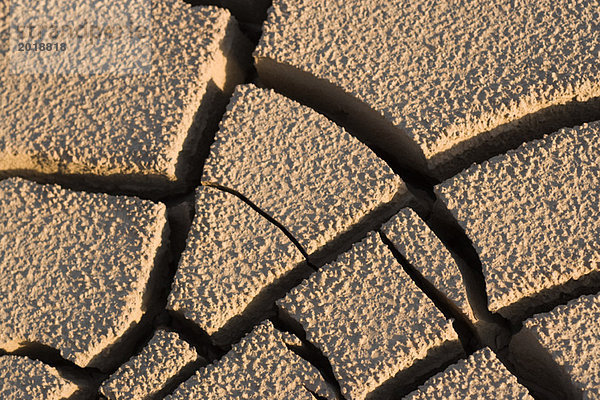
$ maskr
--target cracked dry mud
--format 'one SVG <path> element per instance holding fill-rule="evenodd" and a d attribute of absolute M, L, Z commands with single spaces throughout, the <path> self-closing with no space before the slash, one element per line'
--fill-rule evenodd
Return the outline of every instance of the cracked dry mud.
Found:
<path fill-rule="evenodd" d="M 10 69 L 9 36 L 12 9 L 8 0 L 0 1 L 0 399 L 292 399 L 363 400 L 428 399 L 598 399 L 600 395 L 600 85 L 600 2 L 591 0 L 527 1 L 272 0 L 152 0 L 150 9 L 153 49 L 149 74 L 13 74 Z M 83 1 L 78 11 L 103 12 L 112 2 L 101 0 L 92 9 Z"/>

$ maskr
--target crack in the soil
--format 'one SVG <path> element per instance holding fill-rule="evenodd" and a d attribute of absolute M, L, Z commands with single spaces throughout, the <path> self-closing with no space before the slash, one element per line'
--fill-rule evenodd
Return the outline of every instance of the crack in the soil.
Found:
<path fill-rule="evenodd" d="M 315 400 L 329 400 L 325 397 L 320 395 L 314 391 L 305 386 L 304 386 L 307 391 L 311 393 Z"/>
<path fill-rule="evenodd" d="M 528 310 L 528 314 L 520 317 L 512 322 L 512 330 L 514 334 L 518 333 L 522 327 L 523 323 L 528 319 L 537 314 L 547 313 L 559 306 L 563 306 L 574 300 L 587 295 L 598 295 L 600 292 L 600 272 L 595 272 L 584 277 L 590 278 L 593 283 L 591 284 L 581 284 L 576 280 L 572 280 L 559 286 L 560 288 L 571 287 L 574 289 L 567 292 L 561 292 L 557 298 L 551 301 L 547 301 L 540 305 L 534 307 Z M 524 302 L 530 300 L 527 298 L 520 300 Z M 550 288 L 546 291 L 553 291 L 555 288 Z"/>
<path fill-rule="evenodd" d="M 367 145 L 399 175 L 405 180 L 418 186 L 431 186 L 451 177 L 474 163 L 479 163 L 518 147 L 526 142 L 541 138 L 562 128 L 578 126 L 587 123 L 600 120 L 600 97 L 595 97 L 582 102 L 574 98 L 563 104 L 552 105 L 462 141 L 447 151 L 434 157 L 441 160 L 449 157 L 449 160 L 432 169 L 428 168 L 422 151 L 408 135 L 395 126 L 380 113 L 331 82 L 314 76 L 292 65 L 277 62 L 269 58 L 260 58 L 256 62 L 259 76 L 258 80 L 260 85 L 271 89 L 318 112 L 337 124 Z"/>
<path fill-rule="evenodd" d="M 183 319 L 167 310 L 168 297 L 175 278 L 181 257 L 185 249 L 188 236 L 191 230 L 195 214 L 194 201 L 195 197 L 193 193 L 168 206 L 168 213 L 169 223 L 172 227 L 170 239 L 170 260 L 168 274 L 163 280 L 161 289 L 158 293 L 160 308 L 160 313 L 155 320 L 155 324 L 165 325 L 177 332 L 181 337 L 195 347 L 199 355 L 209 361 L 223 354 L 221 350 L 212 345 L 208 335 L 200 328 L 196 325 Z"/>
<path fill-rule="evenodd" d="M 338 400 L 346 400 L 341 391 L 341 387 L 334 374 L 332 365 L 328 359 L 319 348 L 307 340 L 305 331 L 301 324 L 285 314 L 278 306 L 278 314 L 269 319 L 275 328 L 283 332 L 289 333 L 297 338 L 301 341 L 302 345 L 298 346 L 291 345 L 286 343 L 286 347 L 300 357 L 317 369 L 323 378 L 333 389 Z"/>
<path fill-rule="evenodd" d="M 446 318 L 453 319 L 453 326 L 465 351 L 469 354 L 481 347 L 481 345 L 474 328 L 469 320 L 454 302 L 448 298 L 443 292 L 438 289 L 426 278 L 421 273 L 415 266 L 411 264 L 405 256 L 396 248 L 391 240 L 380 230 L 377 231 L 382 241 L 387 247 L 404 270 L 424 294 L 430 299 Z"/>
<path fill-rule="evenodd" d="M 387 153 L 385 143 L 381 147 L 364 128 L 372 122 L 372 113 L 357 113 L 368 118 L 360 124 L 348 117 L 350 113 L 326 101 L 316 101 L 309 84 L 301 97 L 298 90 L 288 90 L 269 85 L 276 91 L 324 115 L 367 145 L 401 177 L 429 211 L 422 216 L 452 254 L 464 260 L 469 271 L 461 270 L 469 301 L 476 315 L 496 326 L 508 339 L 518 331 L 524 318 L 510 326 L 507 320 L 489 311 L 481 262 L 470 240 L 456 221 L 440 215 L 431 206 L 438 203 L 432 187 L 441 180 L 399 161 L 402 155 Z M 600 99 L 596 98 L 583 102 L 573 101 L 564 105 L 552 106 L 495 129 L 506 133 L 500 145 L 479 145 L 462 157 L 459 166 L 467 166 L 473 162 L 480 162 L 513 149 L 527 141 L 540 138 L 561 128 L 574 126 L 600 119 Z M 157 325 L 165 325 L 179 333 L 181 337 L 195 347 L 199 354 L 209 362 L 213 362 L 226 355 L 226 350 L 212 345 L 208 335 L 196 325 L 166 311 L 166 302 L 191 225 L 193 210 L 189 224 L 171 230 L 169 239 L 171 243 L 171 257 L 168 276 L 159 292 L 152 295 L 159 297 L 160 311 L 149 326 L 137 335 L 136 343 L 128 354 L 128 358 L 139 353 L 152 336 Z M 178 226 L 172 213 L 188 199 L 193 198 L 195 187 L 199 184 L 225 191 L 238 197 L 280 230 L 299 250 L 314 271 L 318 268 L 310 262 L 307 252 L 295 237 L 278 221 L 237 191 L 214 183 L 200 181 L 201 171 L 191 184 L 178 190 L 177 194 L 167 191 L 158 195 L 89 185 L 84 176 L 61 181 L 62 176 L 25 177 L 43 183 L 58 183 L 65 188 L 92 193 L 103 193 L 111 195 L 132 195 L 151 201 L 162 201 L 169 205 L 169 223 L 174 227 Z M 110 374 L 94 368 L 82 368 L 61 357 L 58 351 L 42 345 L 33 344 L 10 353 L 41 361 L 57 369 L 62 376 L 90 383 L 97 388 Z M 334 387 L 339 399 L 343 399 L 340 388 L 329 361 L 318 348 L 307 341 L 304 329 L 290 326 L 274 316 L 271 320 L 278 329 L 295 334 L 303 343 L 302 348 L 289 348 L 319 370 L 326 381 Z M 466 326 L 464 319 L 442 293 L 428 281 L 396 250 L 395 257 L 415 282 L 446 316 Z M 540 395 L 537 386 L 544 383 L 523 380 L 508 358 L 505 338 L 494 346 L 499 357 L 511 372 L 539 399 L 548 398 L 545 394 Z M 549 311 L 557 305 L 564 304 L 584 294 L 595 294 L 600 288 L 588 287 L 564 296 L 554 302 L 540 306 L 535 312 Z M 460 327 L 459 339 L 469 354 L 479 346 L 471 326 Z M 260 26 L 253 22 L 240 22 L 240 29 L 256 45 L 261 34 Z M 215 111 L 208 130 L 211 137 L 218 131 L 218 123 L 226 111 L 224 106 Z M 251 60 L 246 66 L 250 71 L 244 82 L 256 82 L 256 71 Z M 221 4 L 216 0 L 184 0 L 192 5 Z M 447 167 L 444 173 L 445 179 L 457 172 L 456 167 Z M 378 230 L 384 242 L 394 252 L 393 244 Z M 491 136 L 495 132 L 489 131 L 480 136 Z M 311 392 L 315 398 L 322 399 L 319 395 Z M 200 165 L 204 164 L 206 153 Z M 379 121 L 374 126 L 383 125 Z M 266 10 L 262 20 L 266 19 Z M 195 370 L 187 374 L 194 375 Z"/>
<path fill-rule="evenodd" d="M 585 101 L 580 101 L 574 98 L 563 104 L 552 105 L 482 133 L 470 139 L 464 141 L 447 151 L 449 153 L 456 152 L 455 148 L 469 145 L 468 149 L 453 158 L 454 165 L 445 165 L 439 168 L 444 171 L 441 180 L 448 179 L 474 163 L 480 163 L 519 147 L 525 143 L 542 138 L 564 128 L 571 128 L 592 122 L 600 120 L 600 97 L 595 97 Z M 478 143 L 469 147 L 470 142 Z M 444 158 L 445 154 L 440 154 L 439 158 Z"/>
<path fill-rule="evenodd" d="M 249 1 L 221 0 L 182 0 L 193 6 L 215 6 L 226 9 L 237 19 L 242 31 L 248 38 L 252 40 L 254 45 L 256 45 L 262 33 L 262 24 L 267 18 L 267 11 L 272 4 L 272 0 Z"/>
<path fill-rule="evenodd" d="M 259 207 L 246 196 L 235 189 L 212 182 L 202 181 L 201 186 L 211 187 L 230 194 L 234 195 L 250 207 L 270 223 L 278 228 L 295 246 L 305 259 L 307 265 L 317 271 L 317 267 L 311 263 L 309 255 L 305 249 L 289 230 L 280 222 L 268 213 Z"/>
<path fill-rule="evenodd" d="M 62 357 L 59 351 L 49 346 L 38 343 L 29 342 L 22 347 L 14 351 L 10 352 L 0 351 L 0 356 L 11 355 L 23 357 L 39 361 L 55 369 L 61 377 L 78 385 L 81 389 L 76 393 L 80 394 L 82 393 L 88 396 L 93 396 L 97 391 L 97 389 L 101 384 L 110 374 L 102 371 L 96 368 L 89 367 L 85 368 L 80 367 L 73 362 Z"/>
<path fill-rule="evenodd" d="M 489 312 L 486 284 L 481 260 L 471 240 L 458 222 L 439 200 L 436 200 L 431 214 L 428 218 L 424 220 L 433 233 L 438 237 L 454 258 L 465 283 L 465 288 L 469 302 L 477 318 L 482 319 L 505 326 L 509 323 L 498 315 Z"/>

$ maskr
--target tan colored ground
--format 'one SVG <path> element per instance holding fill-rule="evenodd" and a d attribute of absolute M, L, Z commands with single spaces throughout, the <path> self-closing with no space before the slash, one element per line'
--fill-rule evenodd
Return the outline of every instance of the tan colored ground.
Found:
<path fill-rule="evenodd" d="M 0 399 L 236 399 L 352 400 L 431 399 L 596 399 L 600 394 L 599 351 L 600 239 L 600 88 L 597 59 L 600 54 L 600 4 L 597 0 L 523 1 L 274 0 L 271 8 L 266 0 L 190 0 L 194 7 L 181 0 L 118 1 L 10 0 L 0 0 Z M 93 42 L 73 42 L 61 65 L 60 54 L 18 52 L 13 27 L 45 7 L 44 17 L 67 23 L 75 18 L 102 16 L 113 22 L 128 17 L 150 25 L 151 68 L 143 75 L 129 57 L 132 49 L 143 55 L 144 48 L 114 39 L 114 54 L 128 69 L 125 74 L 97 71 L 107 65 Z M 79 69 L 77 74 L 51 70 L 57 66 Z"/>

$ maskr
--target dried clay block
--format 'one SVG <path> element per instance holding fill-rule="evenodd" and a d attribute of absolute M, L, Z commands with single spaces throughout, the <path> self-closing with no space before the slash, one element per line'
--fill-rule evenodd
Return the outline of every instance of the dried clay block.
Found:
<path fill-rule="evenodd" d="M 99 391 L 109 400 L 145 400 L 159 398 L 158 394 L 166 388 L 184 372 L 189 369 L 194 367 L 199 358 L 195 349 L 188 343 L 180 338 L 177 333 L 159 329 L 140 353 L 124 364 L 104 382 Z"/>
<path fill-rule="evenodd" d="M 149 301 L 148 286 L 151 274 L 162 260 L 163 246 L 168 231 L 165 206 L 136 198 L 75 192 L 52 185 L 41 185 L 17 178 L 10 178 L 0 182 L 0 327 L 0 349 L 11 351 L 37 343 L 58 350 L 62 357 L 82 367 L 109 367 L 113 360 L 106 357 L 107 351 L 118 342 L 120 337 L 139 322 Z"/>
<path fill-rule="evenodd" d="M 343 254 L 334 262 L 323 267 L 315 274 L 278 303 L 283 310 L 284 318 L 290 318 L 301 324 L 308 340 L 320 349 L 330 362 L 344 396 L 349 400 L 389 398 L 387 390 L 397 395 L 401 386 L 458 356 L 462 351 L 451 321 L 446 319 L 428 298 L 412 281 L 375 232 L 370 234 L 362 241 L 354 245 L 351 250 Z"/>
<path fill-rule="evenodd" d="M 67 380 L 61 377 L 56 369 L 44 364 L 40 361 L 18 356 L 12 356 L 9 355 L 0 357 L 0 398 L 4 400 L 34 400 L 38 399 L 51 400 L 58 400 L 68 398 L 78 390 L 78 386 L 74 383 Z"/>
<path fill-rule="evenodd" d="M 139 73 L 136 68 L 130 73 L 97 72 L 96 58 L 91 56 L 97 49 L 86 41 L 72 43 L 83 55 L 78 67 L 91 69 L 88 74 L 12 74 L 9 63 L 0 64 L 0 124 L 0 175 L 52 176 L 57 180 L 68 180 L 70 175 L 84 175 L 87 181 L 106 190 L 107 185 L 131 192 L 152 192 L 184 183 L 190 170 L 199 168 L 189 162 L 201 139 L 204 126 L 215 117 L 213 108 L 242 78 L 236 63 L 239 32 L 235 21 L 226 10 L 213 7 L 192 7 L 180 0 L 152 0 L 151 15 L 147 16 L 151 29 L 149 42 L 140 44 L 140 52 L 151 48 L 149 73 Z M 105 0 L 93 2 L 86 0 L 76 8 L 81 15 L 85 7 L 92 7 L 88 12 L 96 18 L 106 17 L 102 10 L 108 12 L 126 4 Z M 53 11 L 66 12 L 65 4 Z M 150 11 L 143 8 L 132 12 L 142 13 Z M 82 179 L 74 177 L 76 184 Z"/>
<path fill-rule="evenodd" d="M 519 384 L 516 377 L 512 375 L 489 348 L 485 348 L 476 352 L 467 358 L 452 365 L 442 372 L 431 378 L 417 390 L 403 399 L 406 400 L 433 400 L 460 399 L 465 400 L 498 399 L 514 400 L 518 399 L 527 400 L 533 400 L 526 388 Z"/>
<path fill-rule="evenodd" d="M 600 2 L 594 0 L 490 1 L 486 2 L 466 0 L 447 1 L 353 0 L 332 2 L 324 0 L 274 0 L 261 40 L 255 52 L 256 63 L 261 81 L 283 93 L 333 113 L 337 112 L 365 133 L 365 140 L 374 142 L 406 166 L 440 177 L 450 176 L 481 156 L 477 152 L 486 146 L 505 148 L 513 135 L 535 135 L 540 125 L 571 118 L 573 114 L 597 114 L 598 102 L 559 110 L 552 107 L 575 101 L 582 102 L 600 96 L 600 68 L 597 59 L 600 48 Z M 548 112 L 527 118 L 542 109 Z M 551 131 L 568 124 L 559 124 L 546 131 Z"/>
<path fill-rule="evenodd" d="M 389 221 L 382 226 L 381 230 L 393 244 L 396 249 L 411 263 L 414 268 L 437 289 L 443 293 L 447 299 L 454 303 L 459 310 L 472 321 L 476 320 L 468 300 L 463 279 L 457 263 L 450 252 L 435 234 L 419 216 L 411 208 L 404 208 Z"/>
<path fill-rule="evenodd" d="M 232 188 L 245 195 L 260 208 L 282 223 L 309 253 L 313 253 L 344 233 L 362 231 L 360 235 L 344 240 L 349 245 L 397 211 L 409 198 L 406 187 L 399 177 L 367 147 L 328 119 L 312 110 L 274 92 L 257 88 L 251 84 L 237 87 L 213 144 L 203 172 L 203 180 L 215 182 Z"/>
<path fill-rule="evenodd" d="M 180 386 L 167 400 L 201 399 L 206 400 L 242 399 L 251 400 L 267 399 L 280 400 L 314 400 L 313 392 L 328 400 L 335 400 L 335 396 L 316 368 L 288 349 L 285 345 L 299 346 L 299 340 L 288 334 L 275 330 L 270 322 L 264 322 L 259 325 L 238 344 L 234 345 L 232 349 L 218 361 L 201 369 L 191 378 Z"/>
<path fill-rule="evenodd" d="M 226 345 L 259 322 L 277 298 L 278 287 L 285 288 L 279 297 L 285 294 L 287 280 L 300 280 L 312 271 L 304 262 L 304 257 L 291 241 L 274 225 L 234 195 L 209 187 L 199 187 L 196 192 L 196 214 L 182 255 L 169 298 L 167 308 L 195 323 L 212 337 L 213 342 Z"/>
<path fill-rule="evenodd" d="M 563 398 L 596 399 L 600 398 L 600 329 L 598 322 L 600 315 L 600 294 L 583 296 L 564 305 L 560 305 L 550 312 L 536 315 L 524 322 L 522 330 L 516 335 L 511 343 L 511 351 L 516 359 L 521 361 L 519 365 L 530 365 L 529 373 L 540 382 L 560 382 L 562 390 L 569 394 Z M 547 375 L 550 370 L 555 371 L 555 375 Z"/>
<path fill-rule="evenodd" d="M 481 258 L 487 289 L 490 310 L 509 318 L 523 318 L 536 306 L 554 301 L 563 293 L 581 287 L 597 284 L 600 258 L 600 213 L 598 209 L 600 198 L 600 122 L 571 129 L 565 129 L 485 162 L 472 167 L 435 188 L 438 197 L 465 230 Z"/>

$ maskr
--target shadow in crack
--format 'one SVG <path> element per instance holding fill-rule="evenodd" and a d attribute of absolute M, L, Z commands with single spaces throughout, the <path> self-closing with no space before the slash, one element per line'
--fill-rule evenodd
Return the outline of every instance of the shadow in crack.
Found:
<path fill-rule="evenodd" d="M 405 180 L 419 186 L 431 186 L 456 174 L 473 163 L 480 162 L 518 147 L 525 142 L 540 138 L 561 128 L 577 126 L 589 122 L 600 120 L 600 97 L 595 97 L 585 101 L 579 101 L 575 98 L 562 104 L 552 105 L 485 132 L 481 132 L 472 138 L 464 140 L 429 160 L 425 159 L 422 149 L 411 139 L 410 135 L 395 126 L 367 104 L 352 96 L 339 87 L 326 80 L 318 78 L 292 65 L 277 62 L 267 57 L 259 57 L 255 60 L 260 83 L 323 114 L 366 144 L 383 159 Z"/>
<path fill-rule="evenodd" d="M 453 326 L 465 351 L 469 354 L 482 347 L 474 328 L 466 315 L 465 316 L 459 307 L 455 304 L 421 274 L 421 272 L 408 261 L 405 256 L 398 251 L 391 240 L 380 230 L 379 234 L 383 242 L 388 248 L 405 271 L 424 294 L 430 299 L 446 318 L 454 320 Z"/>
<path fill-rule="evenodd" d="M 342 394 L 339 383 L 336 378 L 331 364 L 327 358 L 321 350 L 306 339 L 306 333 L 300 323 L 296 321 L 282 309 L 277 306 L 277 315 L 270 320 L 278 330 L 289 333 L 300 339 L 303 345 L 297 346 L 286 344 L 288 348 L 300 357 L 307 361 L 319 371 L 325 380 L 334 390 L 336 395 L 339 400 L 346 400 Z"/>

